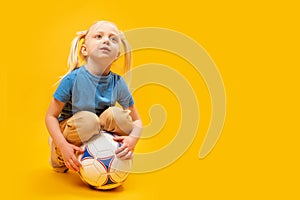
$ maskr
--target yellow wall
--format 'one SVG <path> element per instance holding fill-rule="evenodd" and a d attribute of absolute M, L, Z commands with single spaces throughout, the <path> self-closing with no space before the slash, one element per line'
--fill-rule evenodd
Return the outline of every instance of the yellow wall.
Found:
<path fill-rule="evenodd" d="M 73 1 L 55 0 L 47 2 L 30 0 L 17 2 L 9 1 L 1 4 L 1 56 L 0 97 L 2 151 L 1 162 L 1 194 L 10 199 L 92 199 L 179 199 L 183 198 L 204 199 L 299 199 L 299 105 L 299 6 L 293 1 L 248 1 L 161 1 Z M 210 119 L 213 112 L 209 87 L 205 82 L 205 78 L 187 60 L 173 53 L 152 49 L 135 50 L 133 54 L 133 70 L 146 65 L 152 66 L 159 64 L 175 70 L 180 79 L 189 83 L 189 88 L 196 99 L 196 106 L 191 115 L 191 126 L 194 126 L 195 112 L 200 111 L 199 127 L 193 133 L 189 132 L 186 139 L 193 141 L 187 150 L 179 144 L 174 149 L 174 156 L 181 152 L 181 157 L 164 168 L 147 173 L 131 174 L 122 187 L 110 192 L 93 191 L 86 187 L 75 173 L 59 174 L 52 172 L 48 164 L 47 132 L 44 123 L 44 116 L 59 76 L 65 73 L 70 44 L 76 32 L 85 29 L 94 22 L 102 19 L 115 22 L 123 32 L 148 27 L 159 27 L 175 31 L 190 38 L 186 45 L 195 42 L 202 46 L 216 65 L 223 81 L 226 93 L 226 117 L 224 127 L 216 146 L 204 159 L 199 159 L 199 151 L 205 136 L 210 126 Z M 157 79 L 155 83 L 137 88 L 133 94 L 141 116 L 146 126 L 146 134 L 154 136 L 141 139 L 136 149 L 137 156 L 148 156 L 151 152 L 160 151 L 176 137 L 184 107 L 181 103 L 189 100 L 182 96 L 186 91 L 172 92 L 166 82 L 163 86 Z M 152 122 L 158 126 L 164 124 L 159 132 L 151 133 L 151 116 L 148 109 L 152 111 Z M 143 77 L 132 76 L 133 80 L 143 80 Z M 128 41 L 134 43 L 134 37 Z M 141 73 L 146 78 L 149 74 Z M 167 81 L 173 77 L 166 76 Z"/>

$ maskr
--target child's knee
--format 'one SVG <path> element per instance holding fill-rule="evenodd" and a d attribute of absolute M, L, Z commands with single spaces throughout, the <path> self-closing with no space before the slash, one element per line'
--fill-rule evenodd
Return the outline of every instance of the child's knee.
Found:
<path fill-rule="evenodd" d="M 76 137 L 80 139 L 81 143 L 85 142 L 90 139 L 93 135 L 98 134 L 100 130 L 99 120 L 98 116 L 94 113 L 87 111 L 81 111 L 72 116 L 72 118 L 68 121 L 67 126 L 72 130 L 74 131 L 70 131 L 67 137 L 71 138 L 72 136 L 77 141 Z M 80 144 L 79 142 L 78 145 Z"/>
<path fill-rule="evenodd" d="M 132 119 L 130 115 L 130 110 L 124 110 L 118 107 L 110 107 L 104 111 L 100 116 L 99 118 L 100 124 L 100 129 L 108 131 L 113 132 L 120 135 L 128 135 L 131 131 L 133 127 L 132 123 Z"/>

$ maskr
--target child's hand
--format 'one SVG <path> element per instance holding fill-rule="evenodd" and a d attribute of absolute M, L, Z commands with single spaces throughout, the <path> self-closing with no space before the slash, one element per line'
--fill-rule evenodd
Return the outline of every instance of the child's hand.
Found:
<path fill-rule="evenodd" d="M 114 139 L 115 141 L 123 143 L 122 144 L 122 146 L 115 151 L 117 158 L 121 159 L 126 160 L 132 159 L 133 155 L 133 153 L 135 146 L 138 141 L 138 138 L 130 136 L 118 136 L 114 137 Z"/>
<path fill-rule="evenodd" d="M 81 148 L 69 143 L 65 143 L 60 149 L 62 154 L 63 159 L 66 166 L 68 168 L 77 172 L 78 172 L 80 167 L 81 167 L 81 163 L 78 160 L 76 156 L 76 153 L 80 153 L 78 154 L 85 152 Z"/>

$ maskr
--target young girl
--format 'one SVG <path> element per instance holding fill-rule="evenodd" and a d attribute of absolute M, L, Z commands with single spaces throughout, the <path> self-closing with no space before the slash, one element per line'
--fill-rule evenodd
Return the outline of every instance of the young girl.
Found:
<path fill-rule="evenodd" d="M 84 153 L 80 147 L 83 143 L 89 140 L 94 134 L 101 134 L 101 130 L 109 131 L 119 135 L 113 139 L 120 142 L 122 146 L 116 150 L 116 156 L 121 159 L 131 159 L 134 148 L 138 141 L 142 131 L 142 123 L 135 107 L 133 99 L 125 82 L 122 77 L 110 71 L 112 63 L 120 57 L 120 47 L 122 43 L 125 51 L 125 68 L 128 72 L 130 65 L 130 48 L 124 36 L 113 23 L 105 21 L 99 21 L 94 24 L 86 31 L 79 32 L 77 37 L 73 40 L 68 62 L 70 70 L 63 78 L 54 94 L 46 115 L 46 125 L 50 135 L 51 153 L 50 162 L 55 171 L 60 172 L 65 172 L 69 169 L 79 172 L 80 163 L 76 157 L 76 153 Z M 79 62 L 78 51 L 86 65 L 80 66 Z M 123 108 L 114 107 L 117 101 Z"/>

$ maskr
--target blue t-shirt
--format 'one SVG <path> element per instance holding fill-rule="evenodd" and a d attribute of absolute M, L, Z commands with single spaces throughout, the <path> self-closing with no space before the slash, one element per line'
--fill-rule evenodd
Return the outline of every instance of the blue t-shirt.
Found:
<path fill-rule="evenodd" d="M 132 96 L 127 86 L 125 80 L 121 76 L 111 72 L 106 76 L 96 76 L 92 74 L 87 70 L 85 66 L 83 66 L 74 70 L 63 78 L 53 96 L 56 99 L 66 104 L 65 105 L 61 112 L 59 118 L 59 122 L 70 117 L 79 111 L 89 111 L 95 113 L 99 116 L 104 110 L 111 106 L 113 106 L 118 102 L 123 108 L 127 108 L 135 103 L 134 102 Z"/>

